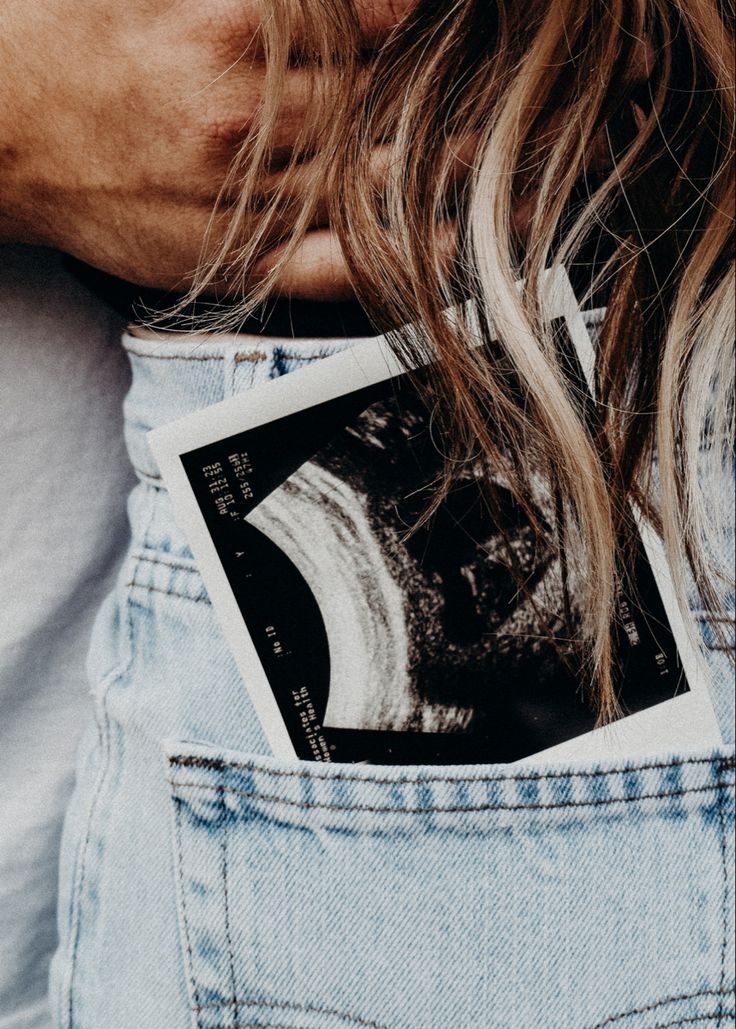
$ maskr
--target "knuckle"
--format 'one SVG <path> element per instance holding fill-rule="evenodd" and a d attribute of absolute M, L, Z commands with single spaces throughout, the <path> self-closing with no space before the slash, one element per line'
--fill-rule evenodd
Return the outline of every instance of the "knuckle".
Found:
<path fill-rule="evenodd" d="M 214 105 L 198 114 L 196 134 L 208 151 L 231 151 L 241 145 L 253 129 L 253 117 L 240 113 L 233 113 L 222 106 Z"/>
<path fill-rule="evenodd" d="M 185 107 L 182 131 L 189 135 L 199 151 L 203 147 L 208 151 L 230 151 L 241 144 L 254 130 L 258 121 L 262 98 L 262 80 L 257 76 L 242 76 L 213 80 Z"/>
<path fill-rule="evenodd" d="M 378 41 L 388 35 L 391 30 L 402 22 L 416 6 L 416 0 L 361 0 L 356 0 L 356 10 L 361 28 L 367 38 L 374 38 Z"/>
<path fill-rule="evenodd" d="M 255 59 L 263 56 L 263 43 L 261 29 L 261 20 L 257 4 L 249 0 L 206 0 L 198 20 L 198 41 L 212 53 L 232 60 L 246 56 Z"/>

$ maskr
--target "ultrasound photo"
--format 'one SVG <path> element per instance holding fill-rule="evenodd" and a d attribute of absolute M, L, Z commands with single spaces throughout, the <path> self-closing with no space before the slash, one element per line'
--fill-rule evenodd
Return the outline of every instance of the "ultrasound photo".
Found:
<path fill-rule="evenodd" d="M 469 463 L 434 516 L 417 528 L 445 462 L 428 414 L 409 376 L 405 374 L 315 405 L 182 455 L 183 464 L 298 756 L 305 759 L 402 763 L 511 762 L 592 730 L 595 721 L 576 642 L 579 616 L 574 580 L 556 556 L 552 502 L 541 490 L 533 526 L 499 475 L 491 482 L 495 501 L 491 514 L 480 467 Z M 667 700 L 688 688 L 652 573 L 642 546 L 633 561 L 636 598 L 623 596 L 617 638 L 620 700 L 627 714 Z"/>

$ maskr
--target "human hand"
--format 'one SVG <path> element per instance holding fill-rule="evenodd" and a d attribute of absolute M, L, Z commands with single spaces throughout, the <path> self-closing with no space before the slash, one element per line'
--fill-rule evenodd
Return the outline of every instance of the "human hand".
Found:
<path fill-rule="evenodd" d="M 47 3 L 7 0 L 0 6 L 0 240 L 48 245 L 68 253 L 101 270 L 142 286 L 185 290 L 200 258 L 213 208 L 233 156 L 248 132 L 263 91 L 266 65 L 259 34 L 261 6 L 250 0 L 57 0 Z M 343 267 L 339 283 L 330 267 L 336 245 L 329 230 L 315 225 L 284 282 L 285 290 L 308 299 L 342 295 L 349 289 Z M 298 132 L 306 99 L 300 85 L 304 70 L 289 71 L 288 97 L 279 131 L 285 153 Z M 374 42 L 401 16 L 399 0 L 364 3 L 358 12 L 367 40 Z M 215 246 L 217 232 L 208 238 Z"/>

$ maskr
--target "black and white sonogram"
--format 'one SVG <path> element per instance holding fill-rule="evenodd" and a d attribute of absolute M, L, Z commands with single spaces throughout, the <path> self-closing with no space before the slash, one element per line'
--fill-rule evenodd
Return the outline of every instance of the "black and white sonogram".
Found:
<path fill-rule="evenodd" d="M 558 560 L 551 506 L 541 494 L 533 526 L 499 476 L 493 483 L 493 515 L 479 468 L 467 467 L 435 515 L 417 529 L 445 461 L 430 419 L 409 377 L 403 374 L 309 407 L 182 455 L 184 467 L 297 754 L 304 759 L 404 763 L 506 762 L 520 759 L 592 730 L 597 719 L 588 698 L 577 645 L 579 617 L 574 578 Z M 669 699 L 688 688 L 651 569 L 641 546 L 634 563 L 635 592 L 622 598 L 617 662 L 621 706 L 628 714 Z"/>

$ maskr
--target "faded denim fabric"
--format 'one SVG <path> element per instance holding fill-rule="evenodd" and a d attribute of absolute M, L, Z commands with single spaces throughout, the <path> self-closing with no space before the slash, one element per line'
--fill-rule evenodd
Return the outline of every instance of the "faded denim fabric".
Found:
<path fill-rule="evenodd" d="M 244 338 L 236 343 L 126 341 L 135 377 L 126 404 L 127 444 L 140 480 L 130 499 L 131 549 L 118 586 L 98 617 L 88 668 L 97 712 L 80 749 L 77 789 L 67 818 L 62 855 L 61 944 L 51 971 L 56 1029 L 661 1029 L 687 1025 L 725 1029 L 734 1019 L 733 745 L 628 760 L 566 765 L 407 767 L 326 765 L 271 759 L 244 684 L 232 660 L 146 443 L 148 429 L 282 374 L 348 344 Z M 715 682 L 719 701 L 733 686 L 722 667 Z"/>

